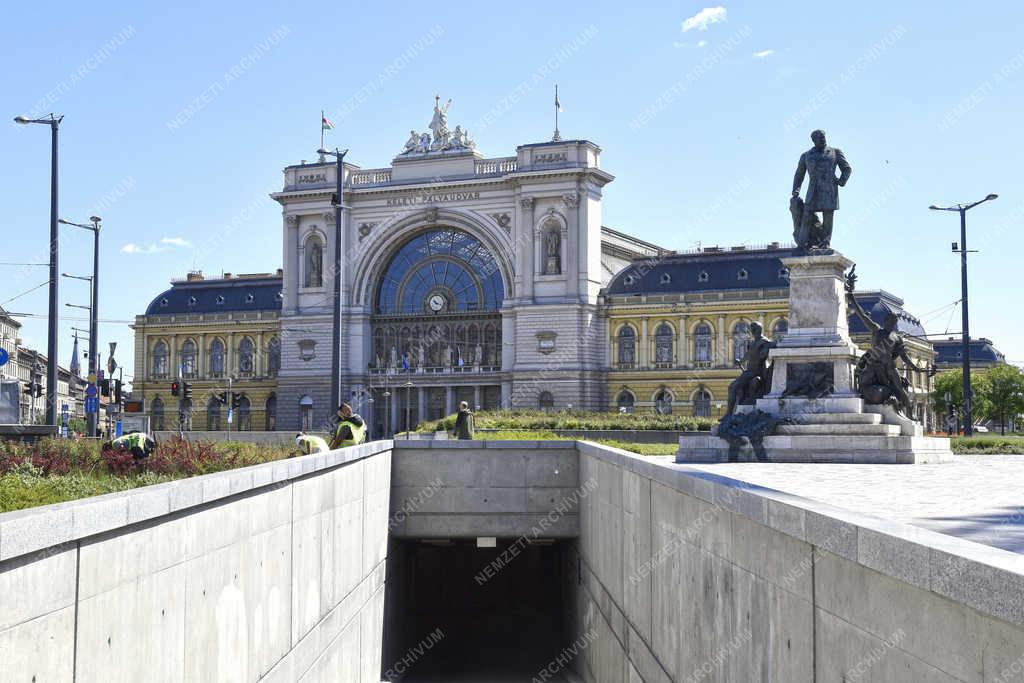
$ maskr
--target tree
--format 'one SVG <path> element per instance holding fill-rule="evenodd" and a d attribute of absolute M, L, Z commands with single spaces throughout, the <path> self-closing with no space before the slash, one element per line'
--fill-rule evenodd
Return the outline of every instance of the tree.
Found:
<path fill-rule="evenodd" d="M 985 381 L 985 399 L 986 410 L 985 415 L 990 419 L 999 420 L 1001 427 L 1001 433 L 1005 434 L 1006 423 L 1011 420 L 1015 420 L 1024 410 L 1024 374 L 1016 365 L 995 365 L 983 374 Z"/>
<path fill-rule="evenodd" d="M 932 400 L 937 415 L 945 416 L 951 412 L 955 416 L 961 415 L 963 406 L 963 377 L 962 370 L 957 369 L 940 373 L 933 382 Z M 972 416 L 974 420 L 989 413 L 988 400 L 988 380 L 985 374 L 972 374 L 972 391 L 973 395 L 972 410 Z M 948 404 L 945 397 L 948 392 L 950 399 Z"/>

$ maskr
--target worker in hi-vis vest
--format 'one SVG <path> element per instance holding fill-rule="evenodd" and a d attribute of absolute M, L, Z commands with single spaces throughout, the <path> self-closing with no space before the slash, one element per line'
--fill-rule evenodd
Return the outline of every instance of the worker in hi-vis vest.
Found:
<path fill-rule="evenodd" d="M 330 451 L 328 444 L 322 437 L 314 435 L 308 435 L 301 432 L 295 436 L 295 444 L 299 447 L 301 455 L 307 455 L 313 453 Z"/>
<path fill-rule="evenodd" d="M 365 421 L 357 414 L 353 413 L 351 406 L 343 401 L 337 411 L 339 421 L 330 444 L 330 450 L 358 444 L 365 441 L 367 429 Z"/>
<path fill-rule="evenodd" d="M 118 450 L 122 450 L 130 452 L 137 459 L 141 459 L 149 456 L 155 449 L 157 444 L 153 438 L 146 434 L 138 432 L 131 432 L 108 442 L 108 447 Z"/>

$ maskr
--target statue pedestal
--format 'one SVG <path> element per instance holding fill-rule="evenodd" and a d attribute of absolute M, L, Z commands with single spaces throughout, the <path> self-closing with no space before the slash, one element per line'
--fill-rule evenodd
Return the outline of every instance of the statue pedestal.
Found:
<path fill-rule="evenodd" d="M 771 391 L 754 406 L 738 406 L 736 413 L 746 413 L 756 409 L 784 420 L 771 435 L 763 437 L 764 454 L 773 462 L 891 463 L 943 462 L 953 460 L 948 439 L 923 437 L 921 427 L 886 405 L 866 405 L 855 388 L 854 369 L 861 352 L 850 339 L 845 291 L 845 272 L 853 262 L 836 252 L 782 258 L 790 274 L 790 331 L 768 355 L 774 365 Z M 681 436 L 676 462 L 722 462 L 728 459 L 729 443 L 713 433 Z M 740 461 L 755 461 L 754 451 L 746 442 L 737 454 Z"/>

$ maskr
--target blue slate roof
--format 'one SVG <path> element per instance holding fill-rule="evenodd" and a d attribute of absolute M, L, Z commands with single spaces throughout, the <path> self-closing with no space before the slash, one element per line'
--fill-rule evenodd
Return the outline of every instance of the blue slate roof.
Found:
<path fill-rule="evenodd" d="M 277 275 L 261 276 L 243 276 L 231 278 L 201 279 L 171 282 L 172 287 L 156 297 L 147 308 L 146 315 L 192 314 L 237 311 L 257 311 L 266 310 L 279 311 L 281 307 L 282 276 Z"/>
<path fill-rule="evenodd" d="M 767 248 L 752 250 L 670 254 L 637 260 L 614 276 L 604 292 L 613 295 L 679 293 L 710 291 L 788 287 L 788 276 L 779 258 L 793 255 L 794 248 Z"/>
<path fill-rule="evenodd" d="M 680 254 L 671 254 L 636 260 L 614 276 L 605 290 L 606 295 L 677 294 L 708 291 L 736 290 L 789 289 L 788 273 L 780 259 L 794 254 L 795 249 L 791 247 L 777 247 L 773 245 L 765 248 L 709 251 Z M 857 291 L 856 299 L 875 323 L 882 325 L 888 313 L 893 312 L 898 318 L 898 331 L 922 337 L 926 334 L 920 320 L 904 309 L 902 299 L 884 290 Z M 868 330 L 860 319 L 851 314 L 849 324 L 851 334 L 865 334 Z"/>
<path fill-rule="evenodd" d="M 1005 363 L 1005 356 L 995 348 L 991 340 L 984 338 L 972 338 L 969 342 L 969 355 L 972 363 Z M 936 363 L 957 364 L 962 363 L 962 339 L 957 337 L 932 341 L 937 354 Z"/>

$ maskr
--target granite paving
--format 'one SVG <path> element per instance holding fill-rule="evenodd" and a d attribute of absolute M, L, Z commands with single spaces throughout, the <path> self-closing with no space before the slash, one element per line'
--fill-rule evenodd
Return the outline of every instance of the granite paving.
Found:
<path fill-rule="evenodd" d="M 882 465 L 792 463 L 742 463 L 686 464 L 678 467 L 701 470 L 830 504 L 864 514 L 906 523 L 979 543 L 1024 554 L 1024 455 L 955 456 L 954 462 L 941 464 Z"/>

